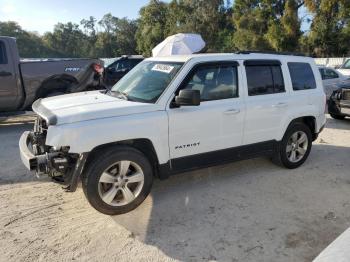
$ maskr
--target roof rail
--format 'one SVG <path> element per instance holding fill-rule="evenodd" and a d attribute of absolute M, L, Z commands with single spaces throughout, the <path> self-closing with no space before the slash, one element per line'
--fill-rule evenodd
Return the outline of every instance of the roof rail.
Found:
<path fill-rule="evenodd" d="M 262 51 L 246 50 L 243 50 L 235 52 L 235 54 L 249 54 L 254 53 L 267 54 L 282 55 L 299 56 L 306 56 L 306 55 L 302 53 L 292 52 L 285 52 L 269 51 Z"/>

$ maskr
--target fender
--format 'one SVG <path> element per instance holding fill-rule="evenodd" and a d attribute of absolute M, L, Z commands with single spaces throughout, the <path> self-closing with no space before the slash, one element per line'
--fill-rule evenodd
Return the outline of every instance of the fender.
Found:
<path fill-rule="evenodd" d="M 102 145 L 126 140 L 147 139 L 152 142 L 156 154 L 158 158 L 159 164 L 166 163 L 169 159 L 168 136 L 168 121 L 166 111 L 155 111 L 146 113 L 104 118 L 100 119 L 83 121 L 67 124 L 49 126 L 46 139 L 46 144 L 57 148 L 65 146 L 70 146 L 69 153 L 75 153 L 80 154 L 90 152 L 95 148 Z M 144 119 L 148 119 L 149 124 L 145 124 Z"/>

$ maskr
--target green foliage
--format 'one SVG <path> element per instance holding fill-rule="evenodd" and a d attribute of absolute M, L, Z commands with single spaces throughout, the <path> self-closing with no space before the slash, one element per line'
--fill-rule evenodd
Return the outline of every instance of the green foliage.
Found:
<path fill-rule="evenodd" d="M 25 31 L 15 22 L 0 22 L 0 36 L 7 36 L 14 37 L 16 38 L 21 57 L 25 58 L 48 57 L 61 57 L 64 55 L 57 51 L 46 46 L 42 40 L 40 36 L 35 33 Z"/>
<path fill-rule="evenodd" d="M 52 32 L 48 32 L 41 36 L 34 32 L 28 32 L 24 30 L 15 22 L 0 22 L 0 35 L 4 35 L 16 37 L 21 57 L 114 57 L 126 54 L 133 54 L 140 53 L 146 56 L 151 55 L 151 50 L 168 36 L 178 33 L 200 33 L 206 43 L 207 52 L 231 52 L 237 50 L 265 50 L 288 51 L 301 51 L 311 55 L 320 56 L 341 56 L 350 54 L 350 0 L 232 0 L 233 4 L 228 0 L 173 0 L 167 3 L 160 0 L 150 0 L 148 4 L 140 9 L 140 17 L 137 21 L 114 17 L 111 13 L 107 14 L 98 22 L 93 16 L 82 20 L 79 25 L 70 22 L 57 24 Z M 301 32 L 301 20 L 297 15 L 302 6 L 308 10 L 312 15 L 311 27 L 309 32 Z"/>
<path fill-rule="evenodd" d="M 43 37 L 43 41 L 48 47 L 54 50 L 58 50 L 61 53 L 66 57 L 83 57 L 86 55 L 84 51 L 85 51 L 83 47 L 86 41 L 86 36 L 80 29 L 78 24 L 74 24 L 70 22 L 66 23 L 68 24 L 59 23 L 54 27 L 54 31 L 46 33 Z"/>
<path fill-rule="evenodd" d="M 140 13 L 139 25 L 136 34 L 137 48 L 140 53 L 146 56 L 151 56 L 151 50 L 166 37 L 165 32 L 165 28 L 167 13 L 167 4 L 161 1 L 155 0 L 151 0 L 147 6 L 141 8 Z"/>
<path fill-rule="evenodd" d="M 298 45 L 301 34 L 300 27 L 300 21 L 298 17 L 298 3 L 293 0 L 286 0 L 284 4 L 284 8 L 279 12 L 274 14 L 276 18 L 270 23 L 267 34 L 267 39 L 270 45 L 274 50 L 279 51 L 294 51 L 298 50 Z"/>
<path fill-rule="evenodd" d="M 345 54 L 349 54 L 349 42 L 350 36 L 349 32 L 350 8 L 350 0 L 306 0 L 305 4 L 314 15 L 310 32 L 308 36 L 307 44 L 311 53 L 312 54 L 318 56 L 341 56 Z"/>

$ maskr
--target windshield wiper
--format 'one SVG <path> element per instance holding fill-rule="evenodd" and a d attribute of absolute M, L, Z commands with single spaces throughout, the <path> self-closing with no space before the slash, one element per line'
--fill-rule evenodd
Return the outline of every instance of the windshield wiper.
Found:
<path fill-rule="evenodd" d="M 116 94 L 112 96 L 114 96 L 118 98 L 120 98 L 124 100 L 128 100 L 126 101 L 130 100 L 130 99 L 127 93 L 118 91 L 115 91 L 111 90 L 110 93 L 112 94 Z"/>

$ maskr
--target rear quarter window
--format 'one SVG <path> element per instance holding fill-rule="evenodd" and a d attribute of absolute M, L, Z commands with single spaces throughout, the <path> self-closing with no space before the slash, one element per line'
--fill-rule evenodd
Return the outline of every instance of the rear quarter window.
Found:
<path fill-rule="evenodd" d="M 7 64 L 7 59 L 6 54 L 5 45 L 1 40 L 0 43 L 0 64 Z"/>
<path fill-rule="evenodd" d="M 316 89 L 316 83 L 314 75 L 311 67 L 310 64 L 306 63 L 298 62 L 289 62 L 288 65 L 293 87 L 293 90 L 297 91 L 302 90 Z"/>

